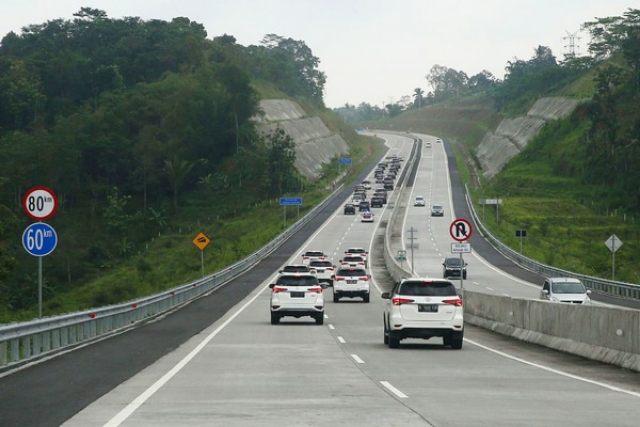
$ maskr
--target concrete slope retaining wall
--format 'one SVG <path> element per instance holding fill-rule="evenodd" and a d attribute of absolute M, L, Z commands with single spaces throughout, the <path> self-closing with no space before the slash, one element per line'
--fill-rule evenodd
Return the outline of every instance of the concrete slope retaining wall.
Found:
<path fill-rule="evenodd" d="M 327 163 L 336 157 L 345 156 L 349 153 L 349 147 L 342 137 L 332 132 L 322 121 L 319 117 L 306 117 L 306 114 L 299 104 L 288 100 L 263 100 L 259 104 L 265 115 L 255 119 L 259 121 L 259 131 L 264 134 L 268 133 L 278 128 L 282 128 L 295 142 L 296 159 L 295 166 L 305 176 L 313 179 L 318 178 L 322 170 L 322 164 Z"/>
<path fill-rule="evenodd" d="M 485 177 L 492 178 L 500 172 L 510 159 L 522 151 L 528 143 L 539 131 L 547 121 L 562 118 L 573 112 L 579 103 L 578 100 L 556 97 L 538 99 L 525 116 L 503 120 L 495 131 L 487 133 L 479 145 L 477 151 L 477 156 L 484 172 Z"/>
<path fill-rule="evenodd" d="M 623 308 L 604 306 L 589 306 L 555 303 L 545 301 L 514 298 L 464 290 L 465 310 L 465 322 L 479 326 L 525 341 L 633 370 L 640 371 L 640 312 Z"/>

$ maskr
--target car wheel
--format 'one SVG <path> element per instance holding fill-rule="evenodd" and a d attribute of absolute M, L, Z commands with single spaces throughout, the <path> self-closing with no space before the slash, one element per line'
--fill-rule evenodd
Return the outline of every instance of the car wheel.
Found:
<path fill-rule="evenodd" d="M 443 338 L 443 345 L 446 346 L 451 346 L 451 336 L 449 335 L 445 335 Z"/>
<path fill-rule="evenodd" d="M 463 273 L 463 279 L 467 279 L 467 274 L 466 273 L 467 272 Z"/>
<path fill-rule="evenodd" d="M 462 348 L 463 344 L 463 332 L 455 332 L 451 334 L 450 339 L 450 345 L 452 349 L 454 349 L 458 350 Z"/>
<path fill-rule="evenodd" d="M 281 317 L 277 314 L 273 314 L 272 312 L 271 317 L 271 324 L 274 325 L 279 324 L 280 318 Z"/>
<path fill-rule="evenodd" d="M 339 298 L 338 294 L 334 292 L 333 295 L 333 302 L 335 303 L 339 302 L 340 296 Z"/>
<path fill-rule="evenodd" d="M 363 296 L 363 302 L 368 303 L 370 302 L 370 294 L 367 294 Z"/>
<path fill-rule="evenodd" d="M 383 335 L 383 341 L 385 345 L 388 345 L 389 341 L 389 333 L 387 328 L 386 323 L 384 316 L 383 317 L 383 326 L 384 330 Z"/>
<path fill-rule="evenodd" d="M 388 339 L 388 347 L 394 349 L 395 349 L 399 348 L 400 344 L 400 339 L 392 336 L 389 336 Z"/>
<path fill-rule="evenodd" d="M 323 325 L 324 321 L 324 316 L 322 313 L 315 318 L 316 324 L 317 325 Z"/>

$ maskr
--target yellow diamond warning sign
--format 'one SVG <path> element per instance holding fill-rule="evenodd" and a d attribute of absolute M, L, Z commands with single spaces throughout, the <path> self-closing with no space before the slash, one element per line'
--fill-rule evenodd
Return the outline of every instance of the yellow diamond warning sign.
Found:
<path fill-rule="evenodd" d="M 200 250 L 203 251 L 208 245 L 211 241 L 209 237 L 201 231 L 192 241 L 195 246 Z"/>

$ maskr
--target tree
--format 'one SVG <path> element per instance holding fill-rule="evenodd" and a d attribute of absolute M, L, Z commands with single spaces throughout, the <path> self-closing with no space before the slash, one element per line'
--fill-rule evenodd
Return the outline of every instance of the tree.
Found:
<path fill-rule="evenodd" d="M 415 99 L 415 103 L 417 103 L 417 108 L 420 109 L 422 105 L 423 95 L 424 97 L 424 91 L 420 88 L 416 88 L 415 87 L 413 96 Z"/>
<path fill-rule="evenodd" d="M 269 147 L 268 155 L 267 174 L 266 180 L 270 196 L 283 195 L 287 192 L 294 189 L 297 181 L 295 173 L 295 163 L 296 157 L 294 140 L 283 129 L 278 127 L 267 136 L 267 143 Z"/>
<path fill-rule="evenodd" d="M 174 211 L 177 211 L 179 192 L 186 178 L 195 164 L 190 163 L 185 160 L 177 158 L 172 158 L 174 159 L 164 161 L 164 171 L 171 187 L 173 195 L 173 201 Z"/>

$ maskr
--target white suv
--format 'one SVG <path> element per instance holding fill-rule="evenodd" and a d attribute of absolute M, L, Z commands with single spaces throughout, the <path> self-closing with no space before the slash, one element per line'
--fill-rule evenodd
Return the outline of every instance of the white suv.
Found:
<path fill-rule="evenodd" d="M 341 267 L 357 267 L 366 268 L 366 263 L 365 259 L 361 256 L 357 255 L 348 255 L 339 261 L 341 265 Z"/>
<path fill-rule="evenodd" d="M 302 264 L 307 265 L 309 265 L 310 261 L 315 260 L 323 260 L 327 257 L 326 256 L 323 251 L 312 250 L 310 251 L 306 251 L 302 256 Z"/>
<path fill-rule="evenodd" d="M 309 263 L 309 268 L 311 272 L 316 274 L 320 283 L 327 283 L 330 287 L 333 283 L 333 277 L 334 271 L 336 267 L 328 260 L 314 260 Z"/>
<path fill-rule="evenodd" d="M 333 288 L 333 301 L 337 303 L 341 297 L 347 297 L 351 298 L 355 297 L 361 297 L 366 304 L 370 301 L 370 286 L 369 282 L 370 278 L 366 271 L 363 267 L 340 267 L 334 275 Z"/>
<path fill-rule="evenodd" d="M 347 249 L 344 254 L 345 256 L 349 256 L 356 255 L 360 256 L 364 259 L 365 263 L 365 266 L 368 266 L 368 252 L 363 248 L 357 247 L 353 247 Z"/>
<path fill-rule="evenodd" d="M 453 349 L 461 349 L 463 342 L 463 329 L 464 325 L 462 300 L 452 283 L 448 280 L 424 278 L 409 278 L 396 283 L 392 291 L 383 293 L 382 298 L 387 300 L 384 315 L 384 343 L 391 348 L 398 348 L 401 340 L 407 338 L 417 338 L 428 339 L 432 337 L 442 337 L 445 346 L 449 346 Z"/>
<path fill-rule="evenodd" d="M 269 285 L 272 291 L 271 295 L 270 304 L 271 324 L 278 324 L 281 318 L 285 316 L 299 317 L 308 316 L 313 317 L 318 325 L 322 325 L 324 320 L 324 304 L 323 291 L 326 285 L 319 282 L 315 274 L 305 273 L 284 273 L 277 278 L 275 283 Z"/>

